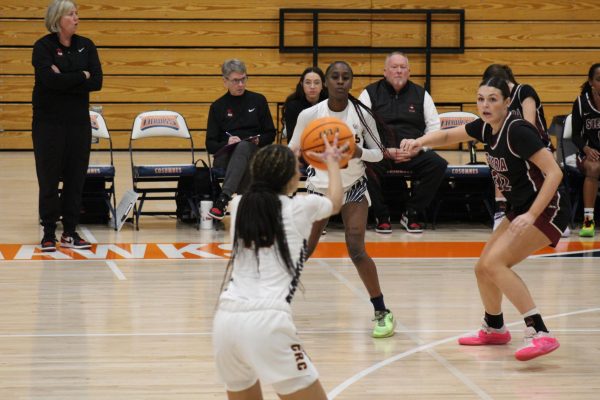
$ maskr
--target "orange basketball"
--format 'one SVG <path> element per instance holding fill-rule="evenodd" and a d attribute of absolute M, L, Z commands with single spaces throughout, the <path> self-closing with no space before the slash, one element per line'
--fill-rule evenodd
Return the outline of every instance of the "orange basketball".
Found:
<path fill-rule="evenodd" d="M 332 144 L 336 133 L 338 133 L 338 146 L 341 147 L 347 143 L 348 147 L 344 153 L 348 155 L 340 160 L 340 167 L 343 168 L 347 166 L 349 158 L 354 154 L 355 148 L 355 140 L 354 135 L 346 123 L 334 117 L 322 117 L 314 120 L 307 125 L 302 134 L 301 139 L 301 147 L 303 158 L 312 166 L 319 169 L 326 170 L 326 165 L 319 157 L 315 157 L 307 152 L 312 151 L 318 153 L 323 152 L 325 148 L 322 134 L 325 134 L 328 141 Z"/>

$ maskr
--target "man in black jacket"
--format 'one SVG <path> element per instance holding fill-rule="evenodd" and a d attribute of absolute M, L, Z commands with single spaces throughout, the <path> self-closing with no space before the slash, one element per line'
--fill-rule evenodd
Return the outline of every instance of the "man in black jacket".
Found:
<path fill-rule="evenodd" d="M 369 85 L 361 94 L 359 99 L 373 110 L 393 132 L 394 143 L 387 144 L 389 158 L 371 166 L 368 183 L 368 188 L 377 222 L 376 231 L 380 233 L 391 233 L 390 214 L 382 196 L 381 179 L 390 166 L 403 170 L 412 171 L 413 181 L 420 182 L 413 189 L 401 219 L 401 225 L 410 233 L 421 233 L 423 229 L 418 217 L 432 201 L 443 179 L 448 162 L 433 151 L 426 151 L 411 155 L 401 154 L 398 148 L 402 139 L 408 138 L 415 139 L 428 132 L 440 129 L 440 120 L 432 99 L 425 89 L 409 80 L 410 74 L 408 59 L 403 53 L 393 52 L 385 58 L 384 78 Z"/>
<path fill-rule="evenodd" d="M 209 112 L 207 127 L 206 144 L 207 151 L 215 156 L 214 167 L 226 169 L 222 193 L 209 212 L 212 218 L 219 220 L 224 218 L 226 208 L 233 194 L 242 193 L 249 180 L 249 163 L 252 156 L 259 148 L 271 144 L 274 140 L 276 132 L 266 98 L 261 94 L 246 90 L 246 84 L 248 79 L 246 67 L 242 61 L 235 59 L 231 59 L 224 62 L 222 66 L 222 73 L 224 86 L 228 91 L 211 105 Z"/>

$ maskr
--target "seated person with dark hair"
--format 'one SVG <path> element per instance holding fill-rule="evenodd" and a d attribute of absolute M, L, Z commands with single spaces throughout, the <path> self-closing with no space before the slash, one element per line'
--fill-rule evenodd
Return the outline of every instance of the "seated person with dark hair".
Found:
<path fill-rule="evenodd" d="M 274 140 L 276 132 L 266 98 L 262 95 L 245 89 L 248 78 L 245 65 L 242 61 L 235 59 L 224 61 L 222 68 L 222 73 L 224 85 L 229 91 L 214 102 L 210 107 L 207 126 L 206 145 L 207 151 L 211 154 L 215 154 L 214 167 L 226 170 L 221 194 L 209 212 L 210 217 L 221 221 L 225 215 L 226 208 L 234 193 L 242 193 L 249 181 L 249 162 L 255 152 L 261 147 L 271 144 Z M 232 145 L 229 151 L 218 152 L 228 145 Z"/>
<path fill-rule="evenodd" d="M 327 98 L 327 91 L 324 85 L 325 78 L 322 70 L 318 67 L 309 67 L 304 70 L 296 87 L 294 92 L 288 96 L 284 104 L 283 111 L 283 121 L 287 137 L 288 143 L 291 141 L 298 117 L 300 112 Z"/>
<path fill-rule="evenodd" d="M 410 74 L 408 58 L 401 52 L 393 52 L 385 58 L 384 78 L 369 85 L 361 94 L 359 99 L 377 114 L 393 133 L 393 143 L 388 143 L 386 158 L 379 163 L 371 164 L 368 187 L 377 224 L 376 231 L 380 233 L 391 233 L 390 213 L 382 194 L 381 182 L 384 175 L 390 167 L 412 171 L 413 181 L 419 181 L 419 185 L 414 187 L 401 219 L 401 224 L 409 233 L 421 233 L 423 229 L 418 217 L 433 200 L 444 177 L 448 162 L 433 151 L 424 151 L 409 155 L 398 150 L 400 142 L 404 139 L 415 139 L 422 136 L 426 133 L 440 129 L 440 120 L 432 98 L 425 89 L 409 80 Z"/>

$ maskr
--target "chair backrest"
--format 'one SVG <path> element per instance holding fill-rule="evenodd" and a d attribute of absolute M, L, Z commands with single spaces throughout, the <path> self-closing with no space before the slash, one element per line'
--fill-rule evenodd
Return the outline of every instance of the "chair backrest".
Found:
<path fill-rule="evenodd" d="M 478 117 L 477 115 L 472 113 L 459 111 L 460 112 L 446 112 L 439 115 L 442 130 L 452 128 L 458 126 L 464 125 L 477 119 Z"/>
<path fill-rule="evenodd" d="M 189 149 L 191 154 L 191 164 L 194 164 L 194 149 L 193 140 L 185 120 L 183 116 L 177 112 L 165 110 L 157 110 L 144 112 L 137 115 L 134 121 L 129 142 L 129 149 L 132 166 L 134 165 L 133 155 L 134 151 L 133 141 L 149 138 L 177 138 L 187 140 L 189 145 Z"/>
<path fill-rule="evenodd" d="M 92 131 L 92 136 L 97 138 L 106 139 L 110 139 L 110 135 L 105 121 L 102 115 L 97 112 L 93 111 L 89 111 L 91 123 Z"/>
<path fill-rule="evenodd" d="M 562 138 L 565 139 L 571 140 L 572 136 L 572 114 L 568 114 L 565 120 L 563 131 Z"/>
<path fill-rule="evenodd" d="M 114 165 L 113 156 L 113 151 L 112 140 L 107 127 L 106 121 L 100 113 L 93 111 L 89 111 L 91 125 L 92 131 L 92 138 L 96 140 L 92 140 L 92 144 L 99 143 L 99 138 L 108 141 L 108 147 L 110 159 L 110 165 L 113 166 Z M 90 158 L 90 164 L 94 164 L 98 161 L 95 161 Z"/>
<path fill-rule="evenodd" d="M 479 118 L 476 114 L 460 111 L 455 112 L 446 112 L 439 115 L 440 121 L 440 126 L 442 130 L 464 125 L 475 120 Z M 469 164 L 478 164 L 477 159 L 475 141 L 473 140 L 469 142 L 470 161 Z"/>
<path fill-rule="evenodd" d="M 572 115 L 570 114 L 565 117 L 564 126 L 562 132 L 559 136 L 557 153 L 559 154 L 559 161 L 562 167 L 568 166 L 576 168 L 577 164 L 576 158 L 577 156 L 578 150 L 576 146 L 572 141 Z"/>
<path fill-rule="evenodd" d="M 135 140 L 143 138 L 154 137 L 177 137 L 191 140 L 191 136 L 185 120 L 182 115 L 173 111 L 159 110 L 157 111 L 149 111 L 138 114 L 134 121 L 131 136 L 131 140 Z"/>

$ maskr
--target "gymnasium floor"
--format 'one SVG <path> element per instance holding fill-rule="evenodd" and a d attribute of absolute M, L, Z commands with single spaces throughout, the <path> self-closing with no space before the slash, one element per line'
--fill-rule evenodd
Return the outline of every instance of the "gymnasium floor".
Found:
<path fill-rule="evenodd" d="M 0 399 L 40 399 L 61 400 L 100 399 L 213 399 L 226 398 L 214 372 L 210 334 L 213 315 L 229 248 L 224 231 L 199 231 L 166 217 L 144 217 L 137 232 L 128 224 L 118 234 L 106 226 L 83 225 L 79 232 L 97 244 L 89 251 L 62 251 L 43 257 L 36 248 L 41 233 L 37 222 L 37 186 L 31 152 L 0 154 L 0 221 L 4 222 L 0 235 Z M 525 363 L 514 360 L 513 353 L 521 345 L 523 322 L 515 310 L 507 301 L 504 314 L 514 337 L 510 345 L 482 348 L 457 346 L 456 337 L 478 327 L 482 312 L 472 268 L 490 229 L 482 224 L 443 224 L 420 235 L 408 235 L 395 223 L 393 235 L 366 234 L 370 253 L 376 260 L 386 301 L 399 322 L 393 338 L 375 340 L 370 337 L 372 309 L 359 278 L 344 252 L 342 231 L 329 228 L 315 255 L 307 264 L 302 277 L 304 292 L 298 292 L 293 304 L 296 324 L 306 349 L 319 370 L 323 384 L 331 399 L 596 399 L 600 390 L 600 261 L 600 241 L 572 236 L 553 250 L 548 249 L 522 263 L 516 270 L 526 281 L 551 330 L 560 339 L 561 347 L 554 354 Z M 127 153 L 117 153 L 118 198 L 130 187 Z M 277 398 L 269 387 L 265 387 L 265 399 Z"/>

